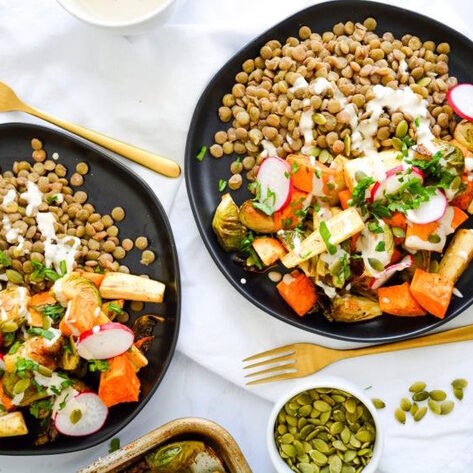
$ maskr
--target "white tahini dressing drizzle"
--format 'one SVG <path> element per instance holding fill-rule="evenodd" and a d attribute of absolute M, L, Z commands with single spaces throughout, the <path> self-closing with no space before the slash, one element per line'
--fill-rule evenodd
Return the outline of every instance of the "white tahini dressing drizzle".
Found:
<path fill-rule="evenodd" d="M 9 189 L 9 190 L 5 196 L 4 197 L 2 203 L 3 206 L 7 206 L 12 202 L 15 200 L 17 194 L 16 193 L 15 189 Z"/>
<path fill-rule="evenodd" d="M 2 223 L 5 230 L 5 235 L 7 242 L 12 244 L 17 242 L 21 244 L 24 240 L 24 238 L 23 237 L 19 235 L 20 231 L 19 229 L 15 228 L 12 227 L 10 220 L 6 214 L 3 215 Z"/>
<path fill-rule="evenodd" d="M 20 196 L 23 199 L 27 201 L 26 214 L 28 216 L 33 215 L 34 211 L 41 205 L 42 201 L 42 193 L 39 189 L 37 185 L 31 181 L 27 181 L 27 191 L 22 193 Z"/>
<path fill-rule="evenodd" d="M 61 274 L 61 262 L 65 261 L 67 273 L 68 272 L 72 271 L 77 250 L 80 244 L 80 239 L 69 235 L 62 238 L 57 238 L 54 228 L 55 218 L 53 214 L 49 212 L 45 213 L 41 212 L 37 214 L 36 219 L 39 230 L 45 238 L 44 247 L 45 263 L 46 267 L 54 266 L 54 269 Z"/>

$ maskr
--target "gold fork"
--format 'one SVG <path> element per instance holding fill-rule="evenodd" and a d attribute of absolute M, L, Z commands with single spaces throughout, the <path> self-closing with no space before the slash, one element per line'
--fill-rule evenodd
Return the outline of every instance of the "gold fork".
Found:
<path fill-rule="evenodd" d="M 264 368 L 246 375 L 247 378 L 260 377 L 247 383 L 247 385 L 252 385 L 303 377 L 315 373 L 325 367 L 339 360 L 361 356 L 429 346 L 464 341 L 473 340 L 473 325 L 467 326 L 416 338 L 392 343 L 345 350 L 338 350 L 307 343 L 298 343 L 284 346 L 253 355 L 243 360 L 243 363 L 254 362 L 243 367 L 247 369 Z"/>
<path fill-rule="evenodd" d="M 99 145 L 148 168 L 169 177 L 178 177 L 181 171 L 179 165 L 171 160 L 133 146 L 85 128 L 54 117 L 31 106 L 20 100 L 13 90 L 3 82 L 0 82 L 0 112 L 19 111 L 38 117 L 83 138 Z"/>

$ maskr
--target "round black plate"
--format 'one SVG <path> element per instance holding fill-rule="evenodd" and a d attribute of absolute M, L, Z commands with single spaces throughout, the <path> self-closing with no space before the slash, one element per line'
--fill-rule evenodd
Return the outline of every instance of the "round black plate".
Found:
<path fill-rule="evenodd" d="M 222 195 L 217 191 L 219 178 L 229 179 L 230 158 L 226 157 L 216 160 L 208 155 L 201 163 L 195 157 L 202 145 L 213 143 L 213 135 L 217 130 L 227 128 L 218 119 L 217 110 L 221 103 L 221 97 L 232 88 L 235 74 L 239 71 L 244 60 L 256 57 L 262 45 L 271 39 L 278 39 L 284 44 L 287 37 L 296 36 L 300 25 L 309 25 L 313 31 L 321 33 L 331 29 L 334 24 L 350 20 L 361 21 L 369 15 L 378 21 L 377 33 L 391 31 L 397 38 L 407 33 L 415 34 L 423 40 L 432 40 L 436 42 L 449 42 L 451 46 L 450 70 L 460 81 L 471 82 L 473 75 L 473 43 L 465 37 L 452 29 L 427 17 L 399 8 L 378 3 L 352 0 L 340 0 L 312 6 L 288 18 L 264 33 L 246 46 L 225 64 L 211 81 L 203 93 L 196 107 L 188 134 L 185 165 L 187 189 L 195 219 L 205 244 L 220 270 L 238 291 L 257 306 L 271 315 L 302 329 L 334 338 L 355 341 L 385 342 L 407 338 L 430 330 L 457 316 L 473 302 L 473 266 L 467 270 L 457 285 L 465 297 L 459 298 L 454 297 L 447 316 L 442 321 L 433 317 L 397 318 L 386 315 L 364 323 L 348 324 L 329 323 L 322 315 L 310 315 L 298 318 L 278 295 L 273 283 L 264 275 L 249 274 L 232 262 L 232 256 L 224 252 L 219 246 L 211 228 L 212 217 Z M 244 185 L 241 190 L 232 194 L 239 204 L 249 197 Z M 243 277 L 248 281 L 244 286 L 239 282 Z"/>
<path fill-rule="evenodd" d="M 27 414 L 25 415 L 31 435 L 0 440 L 0 455 L 33 455 L 65 453 L 85 449 L 96 445 L 110 438 L 129 423 L 147 403 L 162 380 L 173 355 L 178 335 L 180 315 L 180 284 L 177 254 L 172 232 L 165 211 L 149 186 L 135 174 L 116 160 L 89 144 L 49 128 L 27 124 L 13 123 L 0 126 L 0 166 L 3 171 L 11 169 L 14 161 L 25 160 L 31 162 L 31 138 L 40 138 L 50 158 L 53 152 L 59 152 L 59 162 L 67 166 L 69 176 L 79 161 L 86 161 L 89 166 L 89 173 L 85 176 L 83 190 L 89 195 L 88 202 L 94 205 L 100 214 L 107 214 L 116 206 L 124 207 L 126 218 L 118 224 L 121 236 L 133 239 L 141 235 L 146 235 L 150 242 L 150 248 L 157 254 L 155 263 L 147 267 L 140 264 L 140 251 L 133 249 L 122 262 L 130 268 L 132 274 L 146 274 L 167 284 L 163 304 L 146 304 L 141 314 L 159 314 L 165 316 L 166 322 L 156 327 L 154 332 L 156 336 L 151 349 L 146 353 L 150 364 L 139 372 L 141 383 L 141 394 L 138 402 L 121 404 L 110 409 L 108 418 L 103 428 L 93 435 L 82 437 L 68 437 L 60 435 L 55 442 L 39 447 L 33 446 L 33 436 L 38 422 Z M 96 377 L 86 380 L 90 385 L 97 387 Z M 138 315 L 129 310 L 132 322 Z"/>

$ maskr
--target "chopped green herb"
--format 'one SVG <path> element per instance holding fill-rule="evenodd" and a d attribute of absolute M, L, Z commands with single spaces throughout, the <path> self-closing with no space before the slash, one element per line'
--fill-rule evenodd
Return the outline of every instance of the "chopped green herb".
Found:
<path fill-rule="evenodd" d="M 27 373 L 30 371 L 35 371 L 37 372 L 39 368 L 39 365 L 35 362 L 29 359 L 25 359 L 21 357 L 18 357 L 16 361 L 14 372 L 18 375 L 18 377 L 22 378 L 26 377 Z"/>
<path fill-rule="evenodd" d="M 15 354 L 17 352 L 21 345 L 21 342 L 17 340 L 13 344 L 10 348 L 8 352 L 8 354 Z"/>
<path fill-rule="evenodd" d="M 420 125 L 420 117 L 416 117 L 414 121 L 416 127 L 418 128 Z"/>
<path fill-rule="evenodd" d="M 38 383 L 35 378 L 32 378 L 32 383 L 40 394 L 44 393 L 46 392 L 46 388 Z"/>
<path fill-rule="evenodd" d="M 65 408 L 67 399 L 68 399 L 69 395 L 69 393 L 67 393 L 63 400 L 60 402 L 59 406 L 59 410 L 63 410 Z"/>
<path fill-rule="evenodd" d="M 63 275 L 64 276 L 67 272 L 67 264 L 65 260 L 62 260 L 60 263 L 60 267 L 61 275 Z"/>
<path fill-rule="evenodd" d="M 220 179 L 219 182 L 218 188 L 219 192 L 223 192 L 225 189 L 227 185 L 227 181 L 223 179 Z"/>
<path fill-rule="evenodd" d="M 240 247 L 241 251 L 246 251 L 251 245 L 254 239 L 254 236 L 252 231 L 250 230 L 242 240 L 240 244 Z"/>
<path fill-rule="evenodd" d="M 2 265 L 4 267 L 9 267 L 11 264 L 11 260 L 6 254 L 3 250 L 0 250 L 0 265 Z"/>
<path fill-rule="evenodd" d="M 262 262 L 256 252 L 252 246 L 251 245 L 248 249 L 248 251 L 250 254 L 251 259 L 255 266 L 260 270 L 264 269 L 263 268 Z"/>
<path fill-rule="evenodd" d="M 266 197 L 264 201 L 265 203 L 272 199 L 272 205 L 274 206 L 276 202 L 276 196 L 275 192 L 273 192 L 268 186 L 267 188 L 267 192 Z"/>
<path fill-rule="evenodd" d="M 367 211 L 366 198 L 366 193 L 370 186 L 375 183 L 374 179 L 370 177 L 363 177 L 357 184 L 353 190 L 350 203 L 351 206 L 359 207 L 364 215 Z"/>
<path fill-rule="evenodd" d="M 330 240 L 331 234 L 325 221 L 320 222 L 319 230 L 320 234 L 326 246 L 328 252 L 332 255 L 336 253 L 337 251 L 336 246 L 330 242 Z"/>
<path fill-rule="evenodd" d="M 199 152 L 196 156 L 196 157 L 198 161 L 202 161 L 203 160 L 205 155 L 207 151 L 207 146 L 203 145 L 205 146 L 202 146 Z"/>
<path fill-rule="evenodd" d="M 108 309 L 115 313 L 119 315 L 123 314 L 124 312 L 120 305 L 116 302 L 113 301 L 108 304 Z"/>
<path fill-rule="evenodd" d="M 368 228 L 371 232 L 379 234 L 384 232 L 383 228 L 379 225 L 378 221 L 374 220 L 373 220 L 368 223 Z"/>
<path fill-rule="evenodd" d="M 379 241 L 375 248 L 375 251 L 380 252 L 386 251 L 385 250 L 385 242 L 383 241 Z"/>
<path fill-rule="evenodd" d="M 50 196 L 47 199 L 47 203 L 50 205 L 54 203 L 55 202 L 57 202 L 58 198 L 58 194 L 54 194 Z"/>
<path fill-rule="evenodd" d="M 272 207 L 265 203 L 257 202 L 253 201 L 252 203 L 254 208 L 255 208 L 261 211 L 267 215 L 270 216 L 272 216 L 274 212 L 272 208 Z"/>
<path fill-rule="evenodd" d="M 110 443 L 109 453 L 113 453 L 115 451 L 120 449 L 120 439 L 116 437 L 112 439 Z"/>
<path fill-rule="evenodd" d="M 104 270 L 100 264 L 99 264 L 95 267 L 94 271 L 95 273 L 104 274 L 105 271 Z"/>
<path fill-rule="evenodd" d="M 53 340 L 55 337 L 54 333 L 48 330 L 41 328 L 36 327 L 32 327 L 27 330 L 27 334 L 28 333 L 32 335 L 40 336 L 47 339 L 48 340 Z"/>
<path fill-rule="evenodd" d="M 293 174 L 297 173 L 300 167 L 298 163 L 294 161 L 293 163 L 292 161 L 291 168 L 291 173 Z"/>
<path fill-rule="evenodd" d="M 292 223 L 292 219 L 289 217 L 282 219 L 281 224 L 283 229 L 289 229 L 291 227 Z"/>
<path fill-rule="evenodd" d="M 59 321 L 65 313 L 65 308 L 61 304 L 57 303 L 58 304 L 47 304 L 39 306 L 35 306 L 33 307 L 45 317 L 49 317 L 55 322 Z"/>
<path fill-rule="evenodd" d="M 102 372 L 107 371 L 109 368 L 109 364 L 107 360 L 89 360 L 88 368 L 90 372 L 98 372 L 96 371 Z"/>
<path fill-rule="evenodd" d="M 32 260 L 31 262 L 34 270 L 31 274 L 30 279 L 35 282 L 38 282 L 47 279 L 54 282 L 62 277 L 62 275 L 60 275 L 55 271 L 49 268 L 48 268 L 38 261 Z"/>
<path fill-rule="evenodd" d="M 285 172 L 284 174 L 287 179 L 291 178 L 290 177 L 290 173 L 286 171 Z"/>
<path fill-rule="evenodd" d="M 33 402 L 32 403 L 29 408 L 29 411 L 32 416 L 38 419 L 42 419 L 50 416 L 53 408 L 53 403 L 51 399 L 41 399 Z"/>

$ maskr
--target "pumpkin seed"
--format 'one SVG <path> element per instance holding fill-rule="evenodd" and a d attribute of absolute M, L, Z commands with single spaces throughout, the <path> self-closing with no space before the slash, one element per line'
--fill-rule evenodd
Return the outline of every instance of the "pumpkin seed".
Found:
<path fill-rule="evenodd" d="M 374 439 L 371 433 L 366 430 L 359 430 L 355 435 L 356 438 L 361 442 L 370 442 L 374 440 Z"/>
<path fill-rule="evenodd" d="M 346 445 L 349 441 L 351 436 L 351 433 L 349 429 L 345 425 L 345 427 L 341 433 L 341 438 L 342 440 Z"/>
<path fill-rule="evenodd" d="M 319 438 L 313 441 L 314 448 L 318 451 L 323 453 L 327 453 L 330 449 L 329 445 L 323 440 Z"/>
<path fill-rule="evenodd" d="M 315 402 L 314 400 L 313 406 L 314 408 L 323 413 L 323 412 L 327 412 L 331 411 L 332 408 L 331 407 L 328 403 L 322 400 L 316 400 Z"/>
<path fill-rule="evenodd" d="M 407 235 L 406 234 L 405 230 L 400 227 L 393 227 L 391 228 L 394 236 L 399 238 L 403 238 Z"/>
<path fill-rule="evenodd" d="M 332 435 L 336 435 L 341 433 L 344 427 L 344 424 L 341 422 L 337 422 L 336 420 L 330 427 L 330 432 Z"/>
<path fill-rule="evenodd" d="M 467 387 L 468 383 L 467 379 L 459 378 L 454 380 L 453 380 L 451 384 L 453 388 L 457 388 L 464 389 Z"/>
<path fill-rule="evenodd" d="M 418 393 L 424 391 L 426 387 L 426 383 L 421 381 L 419 381 L 414 383 L 409 387 L 409 391 L 413 393 Z"/>
<path fill-rule="evenodd" d="M 413 418 L 415 414 L 418 410 L 419 409 L 418 405 L 414 402 L 411 407 L 410 412 L 410 413 Z"/>
<path fill-rule="evenodd" d="M 354 450 L 347 450 L 344 454 L 344 461 L 348 463 L 353 461 L 357 456 L 357 452 Z"/>
<path fill-rule="evenodd" d="M 80 420 L 82 417 L 82 411 L 79 409 L 74 409 L 70 414 L 69 418 L 71 423 L 74 424 L 75 424 L 80 421 Z"/>
<path fill-rule="evenodd" d="M 440 242 L 441 241 L 441 237 L 437 234 L 430 234 L 428 237 L 428 241 L 431 243 L 435 244 Z"/>
<path fill-rule="evenodd" d="M 328 421 L 331 416 L 331 412 L 329 411 L 325 412 L 323 412 L 320 416 L 320 420 L 323 425 Z"/>
<path fill-rule="evenodd" d="M 312 463 L 300 463 L 298 464 L 297 465 L 298 470 L 299 468 L 300 473 L 318 473 L 321 471 L 320 470 L 317 465 L 316 465 Z"/>
<path fill-rule="evenodd" d="M 307 393 L 303 393 L 297 397 L 296 402 L 301 405 L 305 405 L 310 404 L 312 403 L 312 399 L 310 395 Z"/>
<path fill-rule="evenodd" d="M 452 401 L 443 401 L 441 405 L 441 415 L 448 415 L 454 408 L 454 402 Z"/>
<path fill-rule="evenodd" d="M 19 284 L 23 284 L 24 280 L 22 274 L 15 270 L 11 269 L 6 269 L 5 274 L 9 282 L 19 285 Z"/>
<path fill-rule="evenodd" d="M 301 428 L 299 434 L 302 439 L 306 439 L 306 437 L 316 428 L 312 425 L 310 424 L 306 424 L 302 429 Z"/>
<path fill-rule="evenodd" d="M 323 466 L 327 464 L 328 460 L 327 456 L 323 453 L 317 450 L 312 450 L 309 454 L 309 455 L 316 465 L 321 466 Z"/>
<path fill-rule="evenodd" d="M 420 391 L 422 392 L 416 392 L 412 395 L 412 399 L 415 401 L 419 402 L 420 401 L 424 401 L 429 398 L 429 393 L 425 391 Z"/>
<path fill-rule="evenodd" d="M 464 390 L 460 388 L 453 388 L 453 392 L 455 397 L 459 400 L 462 400 L 464 396 Z"/>
<path fill-rule="evenodd" d="M 284 444 L 291 444 L 294 440 L 294 436 L 290 433 L 286 433 L 280 437 L 280 442 Z"/>
<path fill-rule="evenodd" d="M 327 121 L 324 115 L 320 113 L 314 113 L 312 117 L 313 120 L 315 124 L 320 125 L 325 125 Z"/>
<path fill-rule="evenodd" d="M 436 400 L 430 399 L 429 398 L 428 405 L 429 408 L 434 414 L 439 415 L 441 414 L 441 409 L 440 405 Z"/>
<path fill-rule="evenodd" d="M 392 146 L 396 149 L 396 150 L 401 151 L 403 142 L 402 141 L 401 139 L 397 137 L 393 137 L 391 141 Z"/>
<path fill-rule="evenodd" d="M 298 458 L 300 458 L 304 456 L 305 455 L 305 451 L 302 443 L 298 440 L 294 440 L 293 445 L 295 447 L 297 454 Z"/>
<path fill-rule="evenodd" d="M 423 77 L 416 83 L 421 87 L 427 87 L 430 83 L 432 79 L 429 77 Z"/>
<path fill-rule="evenodd" d="M 450 185 L 451 189 L 455 190 L 459 189 L 459 188 L 461 184 L 461 178 L 460 176 L 456 176 L 452 181 Z"/>
<path fill-rule="evenodd" d="M 281 435 L 285 434 L 287 431 L 287 427 L 285 425 L 281 424 L 277 426 L 277 432 Z"/>
<path fill-rule="evenodd" d="M 3 322 L 1 326 L 1 331 L 5 333 L 10 333 L 15 332 L 18 328 L 18 324 L 15 322 L 11 320 L 6 320 L 8 321 Z"/>
<path fill-rule="evenodd" d="M 409 399 L 405 398 L 402 398 L 400 402 L 400 406 L 402 410 L 406 412 L 410 411 L 412 404 Z"/>
<path fill-rule="evenodd" d="M 281 445 L 281 449 L 288 457 L 292 457 L 295 458 L 297 454 L 297 452 L 294 446 L 290 444 L 283 444 Z"/>
<path fill-rule="evenodd" d="M 380 399 L 376 398 L 372 398 L 374 399 L 371 399 L 373 404 L 374 405 L 376 409 L 382 409 L 386 406 L 384 401 Z"/>
<path fill-rule="evenodd" d="M 344 138 L 344 152 L 346 157 L 348 157 L 350 156 L 351 148 L 351 138 L 349 134 L 346 134 Z"/>
<path fill-rule="evenodd" d="M 306 417 L 310 414 L 312 410 L 312 406 L 309 404 L 308 404 L 300 407 L 298 411 L 298 415 L 302 417 Z"/>
<path fill-rule="evenodd" d="M 429 393 L 431 399 L 432 399 L 435 401 L 443 401 L 445 400 L 447 396 L 445 392 L 441 390 L 434 390 Z"/>
<path fill-rule="evenodd" d="M 427 407 L 424 406 L 424 407 L 418 409 L 414 416 L 414 420 L 415 422 L 419 422 L 425 415 L 427 411 Z"/>
<path fill-rule="evenodd" d="M 38 365 L 38 372 L 42 375 L 48 377 L 52 377 L 53 371 L 45 366 L 43 365 Z"/>
<path fill-rule="evenodd" d="M 405 412 L 399 407 L 396 409 L 394 414 L 396 419 L 399 422 L 403 424 L 405 424 L 406 420 Z"/>
<path fill-rule="evenodd" d="M 384 269 L 384 265 L 379 259 L 375 258 L 368 258 L 368 262 L 369 264 L 374 270 L 379 271 L 383 271 Z"/>
<path fill-rule="evenodd" d="M 347 448 L 344 443 L 340 440 L 335 440 L 332 444 L 334 448 L 340 451 L 344 451 L 343 452 L 347 450 Z"/>
<path fill-rule="evenodd" d="M 28 378 L 24 378 L 16 382 L 13 388 L 13 394 L 16 395 L 23 393 L 28 389 L 31 383 L 30 379 Z"/>
<path fill-rule="evenodd" d="M 357 408 L 357 404 L 355 400 L 352 398 L 350 398 L 345 401 L 344 406 L 347 412 L 353 414 L 355 413 Z"/>
<path fill-rule="evenodd" d="M 332 473 L 341 473 L 342 467 L 342 460 L 336 455 L 332 455 L 329 459 L 329 472 Z"/>
<path fill-rule="evenodd" d="M 397 138 L 401 139 L 407 134 L 408 130 L 408 124 L 406 120 L 403 120 L 399 122 L 396 128 L 395 135 Z"/>
<path fill-rule="evenodd" d="M 355 467 L 354 467 L 350 465 L 344 465 L 342 468 L 342 469 L 341 473 L 356 473 Z"/>

